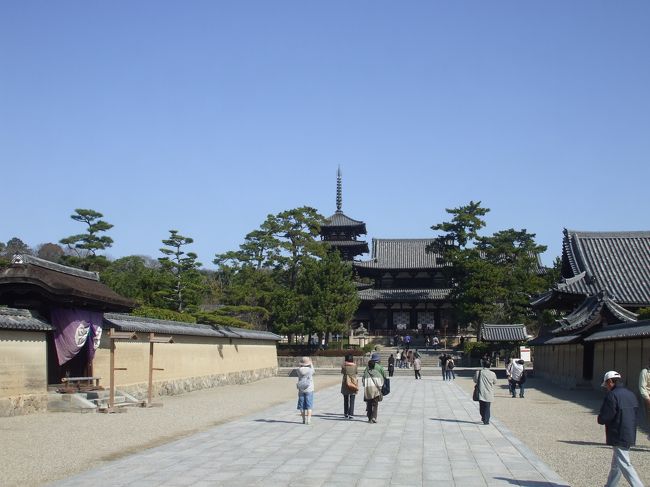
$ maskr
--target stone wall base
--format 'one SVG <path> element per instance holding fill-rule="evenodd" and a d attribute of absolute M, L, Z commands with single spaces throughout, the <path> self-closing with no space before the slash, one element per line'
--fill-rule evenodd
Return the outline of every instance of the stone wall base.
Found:
<path fill-rule="evenodd" d="M 159 396 L 178 395 L 198 390 L 208 389 L 225 385 L 232 385 L 248 383 L 271 377 L 277 376 L 278 372 L 277 367 L 240 371 L 224 374 L 220 374 L 198 377 L 191 377 L 175 380 L 153 381 L 153 396 Z M 117 389 L 133 396 L 140 400 L 146 399 L 148 392 L 148 383 L 139 383 L 125 386 L 123 385 L 117 385 Z"/>
<path fill-rule="evenodd" d="M 0 417 L 18 416 L 48 411 L 47 410 L 48 398 L 48 394 L 31 394 L 12 397 L 0 398 Z"/>

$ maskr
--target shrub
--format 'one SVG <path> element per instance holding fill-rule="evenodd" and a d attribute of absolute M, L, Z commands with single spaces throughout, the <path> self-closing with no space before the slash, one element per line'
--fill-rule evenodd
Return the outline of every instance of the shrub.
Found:
<path fill-rule="evenodd" d="M 192 323 L 196 323 L 196 318 L 192 315 L 163 308 L 158 308 L 146 306 L 142 306 L 135 309 L 131 312 L 131 315 L 150 318 L 173 321 Z"/>
<path fill-rule="evenodd" d="M 490 345 L 485 342 L 472 342 L 466 341 L 464 344 L 464 352 L 466 356 L 475 357 L 480 357 L 484 355 L 489 349 Z"/>

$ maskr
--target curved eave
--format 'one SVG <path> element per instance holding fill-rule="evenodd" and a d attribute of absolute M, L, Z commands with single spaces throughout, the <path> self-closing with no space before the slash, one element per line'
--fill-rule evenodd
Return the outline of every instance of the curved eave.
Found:
<path fill-rule="evenodd" d="M 441 302 L 447 300 L 452 289 L 444 288 L 425 288 L 423 289 L 368 289 L 358 291 L 358 296 L 362 302 Z"/>

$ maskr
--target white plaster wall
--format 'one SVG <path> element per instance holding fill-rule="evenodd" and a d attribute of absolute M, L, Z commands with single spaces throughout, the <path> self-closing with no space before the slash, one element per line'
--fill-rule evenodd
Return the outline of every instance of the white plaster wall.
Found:
<path fill-rule="evenodd" d="M 46 341 L 44 332 L 9 330 L 0 330 L 0 398 L 4 398 L 27 394 L 42 394 L 46 392 L 47 388 L 46 361 Z"/>

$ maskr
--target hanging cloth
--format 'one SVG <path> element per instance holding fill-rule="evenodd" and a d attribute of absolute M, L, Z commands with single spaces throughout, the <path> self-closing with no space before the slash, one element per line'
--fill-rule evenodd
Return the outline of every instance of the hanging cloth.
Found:
<path fill-rule="evenodd" d="M 77 309 L 67 309 L 60 308 L 51 310 L 51 319 L 54 330 L 54 342 L 57 353 L 59 365 L 63 365 L 77 355 L 84 347 L 90 338 L 91 342 L 90 346 L 86 347 L 88 357 L 88 361 L 92 361 L 101 336 L 102 330 L 103 313 L 93 311 Z"/>

